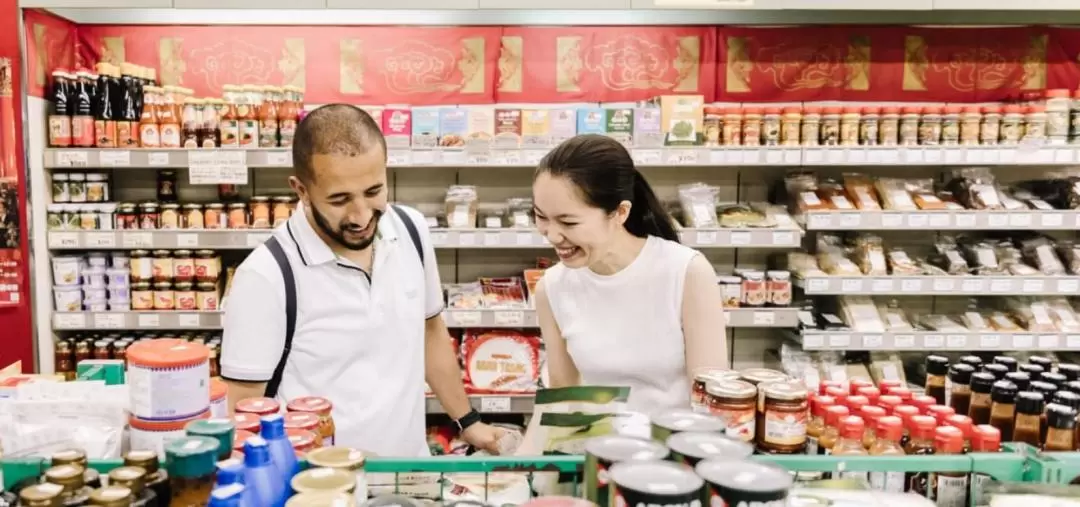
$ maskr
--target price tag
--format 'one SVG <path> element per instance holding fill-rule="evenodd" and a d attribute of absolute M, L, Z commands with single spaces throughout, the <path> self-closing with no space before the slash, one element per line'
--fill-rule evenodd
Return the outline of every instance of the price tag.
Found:
<path fill-rule="evenodd" d="M 965 159 L 965 155 L 962 150 L 954 149 L 946 149 L 944 152 L 944 162 L 947 164 L 955 164 L 963 162 Z"/>
<path fill-rule="evenodd" d="M 462 232 L 458 234 L 458 246 L 475 246 L 476 242 L 475 234 Z"/>
<path fill-rule="evenodd" d="M 826 163 L 831 164 L 841 164 L 845 162 L 845 151 L 841 149 L 826 149 L 825 155 Z"/>
<path fill-rule="evenodd" d="M 743 246 L 751 244 L 751 233 L 746 231 L 732 231 L 730 235 L 730 241 L 731 245 L 738 246 Z"/>
<path fill-rule="evenodd" d="M 826 278 L 810 278 L 807 282 L 807 292 L 812 293 L 821 293 L 829 291 L 830 280 Z"/>
<path fill-rule="evenodd" d="M 866 161 L 867 163 L 876 165 L 882 163 L 882 151 L 877 149 L 872 148 L 868 148 L 866 152 Z"/>
<path fill-rule="evenodd" d="M 692 150 L 668 150 L 666 158 L 666 163 L 672 165 L 690 165 L 697 164 L 698 160 L 698 155 L 696 151 Z"/>
<path fill-rule="evenodd" d="M 734 164 L 741 160 L 736 158 L 738 152 L 721 149 L 713 149 L 709 151 L 709 163 L 712 165 L 717 165 L 721 166 L 730 164 Z"/>
<path fill-rule="evenodd" d="M 1034 338 L 1032 335 L 1022 334 L 1013 334 L 1012 337 L 1012 348 L 1019 349 L 1031 349 L 1034 345 Z"/>
<path fill-rule="evenodd" d="M 491 165 L 491 159 L 490 154 L 486 153 L 476 153 L 468 155 L 466 163 L 470 165 Z"/>
<path fill-rule="evenodd" d="M 511 411 L 511 400 L 509 397 L 497 396 L 484 396 L 480 398 L 480 412 L 485 413 L 507 413 Z"/>
<path fill-rule="evenodd" d="M 929 348 L 940 348 L 944 347 L 945 343 L 945 337 L 942 335 L 935 335 L 925 335 L 924 340 L 924 347 Z"/>
<path fill-rule="evenodd" d="M 634 150 L 633 153 L 635 164 L 646 165 L 658 165 L 661 160 L 661 150 Z"/>
<path fill-rule="evenodd" d="M 1022 293 L 1041 293 L 1045 292 L 1045 281 L 1038 279 L 1024 279 L 1022 285 Z"/>
<path fill-rule="evenodd" d="M 1007 279 L 992 279 L 990 283 L 990 291 L 997 293 L 1004 293 L 1011 292 L 1013 285 L 1011 280 Z"/>
<path fill-rule="evenodd" d="M 1009 218 L 1007 214 L 998 212 L 990 212 L 986 214 L 988 218 L 987 220 L 990 228 L 998 228 L 998 229 L 1007 227 Z"/>
<path fill-rule="evenodd" d="M 926 228 L 929 222 L 928 215 L 919 213 L 914 213 L 907 216 L 908 227 L 915 228 Z"/>
<path fill-rule="evenodd" d="M 962 349 L 966 347 L 967 339 L 966 335 L 947 335 L 947 347 L 951 349 Z"/>
<path fill-rule="evenodd" d="M 1061 227 L 1064 222 L 1064 218 L 1061 213 L 1053 212 L 1040 214 L 1041 226 L 1045 228 L 1052 228 Z"/>
<path fill-rule="evenodd" d="M 151 248 L 153 243 L 152 238 L 152 234 L 148 232 L 123 232 L 121 238 L 122 247 L 131 249 L 140 248 Z"/>
<path fill-rule="evenodd" d="M 155 328 L 160 327 L 160 315 L 155 313 L 139 313 L 137 316 L 137 328 Z"/>
<path fill-rule="evenodd" d="M 433 246 L 442 246 L 446 244 L 448 239 L 448 233 L 440 231 L 431 231 L 430 235 Z"/>
<path fill-rule="evenodd" d="M 1054 151 L 1054 163 L 1065 164 L 1070 164 L 1074 162 L 1074 153 L 1073 149 L 1069 148 L 1059 148 Z"/>
<path fill-rule="evenodd" d="M 1059 346 L 1059 335 L 1040 335 L 1038 339 L 1038 346 L 1040 349 L 1049 350 L 1057 349 Z"/>
<path fill-rule="evenodd" d="M 264 232 L 249 232 L 247 235 L 247 246 L 252 248 L 257 247 L 262 244 L 266 242 L 270 237 L 272 233 Z"/>
<path fill-rule="evenodd" d="M 941 213 L 934 213 L 929 215 L 929 224 L 931 228 L 936 229 L 947 228 L 951 223 L 951 219 L 950 215 Z"/>
<path fill-rule="evenodd" d="M 985 289 L 985 281 L 980 279 L 965 279 L 962 283 L 962 291 L 969 294 L 975 294 L 983 292 Z"/>
<path fill-rule="evenodd" d="M 865 163 L 867 159 L 867 155 L 865 151 L 860 149 L 848 149 L 846 153 L 846 158 L 845 162 L 849 164 L 856 165 Z"/>
<path fill-rule="evenodd" d="M 56 165 L 59 167 L 87 167 L 89 155 L 87 151 L 73 151 L 64 150 L 56 152 Z"/>
<path fill-rule="evenodd" d="M 1080 349 L 1080 335 L 1066 335 L 1066 347 L 1070 349 Z"/>
<path fill-rule="evenodd" d="M 955 287 L 955 280 L 947 278 L 935 278 L 933 281 L 933 292 L 946 292 L 953 291 Z"/>
<path fill-rule="evenodd" d="M 521 311 L 496 311 L 494 314 L 495 325 L 502 327 L 520 327 L 524 325 L 524 313 Z"/>
<path fill-rule="evenodd" d="M 178 248 L 193 248 L 199 246 L 198 235 L 194 233 L 178 233 L 176 237 L 176 243 Z"/>
<path fill-rule="evenodd" d="M 809 214 L 808 223 L 808 228 L 811 230 L 829 230 L 832 226 L 832 213 L 822 212 L 824 213 L 813 213 Z"/>
<path fill-rule="evenodd" d="M 999 335 L 980 335 L 979 340 L 980 348 L 987 349 L 999 349 L 1001 346 L 1001 339 Z"/>
<path fill-rule="evenodd" d="M 456 323 L 458 327 L 478 327 L 482 325 L 482 313 L 477 311 L 454 311 L 453 314 L 454 318 L 453 319 Z"/>
<path fill-rule="evenodd" d="M 864 283 L 864 279 L 850 278 L 846 278 L 842 280 L 842 291 L 854 293 L 863 291 Z"/>
<path fill-rule="evenodd" d="M 863 347 L 867 349 L 878 349 L 882 348 L 883 344 L 883 337 L 880 335 L 863 335 Z"/>
<path fill-rule="evenodd" d="M 784 149 L 783 152 L 784 165 L 800 165 L 802 161 L 801 151 L 797 149 Z"/>
<path fill-rule="evenodd" d="M 775 321 L 775 313 L 766 311 L 755 311 L 753 314 L 753 325 L 758 326 L 770 326 L 774 325 Z"/>
<path fill-rule="evenodd" d="M 785 245 L 783 246 L 793 245 L 796 243 L 795 236 L 794 232 L 788 231 L 774 231 L 772 234 L 772 244 L 775 245 Z"/>
<path fill-rule="evenodd" d="M 1010 213 L 1009 216 L 1009 223 L 1010 227 L 1024 228 L 1032 226 L 1032 218 L 1031 214 L 1027 213 Z"/>
<path fill-rule="evenodd" d="M 920 292 L 923 284 L 922 280 L 916 279 L 901 279 L 901 292 L 909 293 L 912 292 Z"/>
<path fill-rule="evenodd" d="M 924 159 L 926 163 L 931 164 L 936 164 L 941 163 L 942 159 L 942 152 L 937 149 L 927 149 L 924 153 Z"/>
<path fill-rule="evenodd" d="M 824 343 L 824 339 L 823 335 L 819 334 L 803 334 L 803 345 L 805 349 L 809 350 L 820 349 Z"/>
<path fill-rule="evenodd" d="M 883 228 L 888 229 L 898 228 L 902 227 L 904 216 L 899 214 L 893 213 L 885 213 L 881 215 L 881 224 Z"/>
<path fill-rule="evenodd" d="M 125 322 L 125 315 L 122 313 L 97 313 L 93 314 L 93 327 L 96 329 L 123 329 Z"/>
<path fill-rule="evenodd" d="M 86 315 L 82 313 L 54 313 L 54 325 L 57 330 L 71 329 L 86 329 Z"/>
<path fill-rule="evenodd" d="M 51 248 L 75 248 L 79 247 L 79 238 L 78 233 L 68 232 L 51 232 L 48 236 L 48 243 Z"/>
<path fill-rule="evenodd" d="M 905 150 L 904 154 L 906 162 L 914 164 L 919 164 L 923 163 L 924 159 L 923 151 L 917 148 L 909 148 Z"/>
<path fill-rule="evenodd" d="M 541 159 L 546 155 L 547 151 L 537 150 L 524 150 L 522 157 L 523 163 L 528 166 L 534 166 L 538 165 Z"/>
<path fill-rule="evenodd" d="M 783 163 L 783 154 L 779 150 L 775 149 L 769 149 L 765 151 L 765 164 L 770 165 L 778 165 Z"/>
<path fill-rule="evenodd" d="M 717 235 L 716 231 L 696 231 L 696 239 L 695 241 L 697 245 L 706 246 L 712 245 L 716 244 L 717 240 Z"/>
<path fill-rule="evenodd" d="M 850 336 L 846 334 L 829 334 L 829 346 L 832 348 L 845 348 L 850 346 L 851 342 Z"/>
<path fill-rule="evenodd" d="M 965 162 L 970 163 L 974 163 L 976 164 L 985 162 L 985 150 L 974 148 L 968 148 L 965 153 Z"/>
<path fill-rule="evenodd" d="M 1080 292 L 1080 280 L 1076 279 L 1057 279 L 1057 292 L 1060 294 L 1075 294 Z"/>
<path fill-rule="evenodd" d="M 483 242 L 484 246 L 491 247 L 495 247 L 500 245 L 500 232 L 484 232 L 483 235 Z"/>
<path fill-rule="evenodd" d="M 267 153 L 267 165 L 271 167 L 292 167 L 292 156 L 291 151 L 271 151 Z M 394 156 L 394 152 L 391 152 L 390 156 Z"/>
<path fill-rule="evenodd" d="M 411 152 L 407 150 L 392 150 L 387 155 L 387 165 L 393 167 L 403 167 L 411 165 Z"/>
<path fill-rule="evenodd" d="M 881 294 L 892 293 L 894 290 L 894 280 L 889 278 L 879 278 L 873 280 L 872 285 L 872 292 L 876 294 Z"/>
<path fill-rule="evenodd" d="M 167 166 L 170 165 L 170 156 L 168 152 L 148 152 L 148 166 L 155 167 Z"/>
<path fill-rule="evenodd" d="M 894 348 L 915 348 L 915 337 L 912 335 L 895 335 L 894 340 Z"/>
<path fill-rule="evenodd" d="M 881 162 L 886 165 L 894 165 L 900 161 L 900 152 L 896 149 L 886 149 L 881 151 Z"/>
<path fill-rule="evenodd" d="M 975 228 L 977 221 L 977 214 L 965 212 L 961 212 L 954 215 L 955 225 L 958 228 Z"/>
<path fill-rule="evenodd" d="M 431 150 L 418 150 L 411 153 L 413 165 L 433 165 L 436 161 L 436 152 Z"/>
<path fill-rule="evenodd" d="M 225 184 L 248 185 L 248 170 L 245 150 L 188 150 L 189 172 L 189 184 L 196 185 Z"/>
<path fill-rule="evenodd" d="M 803 153 L 804 160 L 806 164 L 821 164 L 824 160 L 824 154 L 822 150 L 816 149 L 806 149 Z"/>
<path fill-rule="evenodd" d="M 840 224 L 841 228 L 847 229 L 852 228 L 858 228 L 861 224 L 861 215 L 858 213 L 840 213 Z"/>
<path fill-rule="evenodd" d="M 197 328 L 201 327 L 200 315 L 192 313 L 182 313 L 177 315 L 178 324 L 176 325 L 180 328 Z"/>
<path fill-rule="evenodd" d="M 761 153 L 762 153 L 760 149 L 749 149 L 745 150 L 741 150 L 742 158 L 743 158 L 742 163 L 746 165 L 756 165 L 760 164 L 761 158 Z"/>
<path fill-rule="evenodd" d="M 130 151 L 126 150 L 103 150 L 99 152 L 99 162 L 102 167 L 131 167 Z"/>
<path fill-rule="evenodd" d="M 530 246 L 534 244 L 534 236 L 532 233 L 524 232 L 519 232 L 515 234 L 515 241 L 516 245 L 521 246 Z"/>
<path fill-rule="evenodd" d="M 114 233 L 89 232 L 85 234 L 85 240 L 87 248 L 115 248 L 116 244 Z"/>

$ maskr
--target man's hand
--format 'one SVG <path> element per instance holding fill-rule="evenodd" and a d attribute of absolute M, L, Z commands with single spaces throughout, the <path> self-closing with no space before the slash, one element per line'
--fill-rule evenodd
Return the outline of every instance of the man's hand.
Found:
<path fill-rule="evenodd" d="M 462 432 L 462 436 L 466 442 L 479 450 L 483 450 L 492 455 L 496 455 L 500 454 L 498 443 L 499 439 L 505 434 L 506 430 L 492 426 L 482 422 L 478 422 L 471 425 Z"/>

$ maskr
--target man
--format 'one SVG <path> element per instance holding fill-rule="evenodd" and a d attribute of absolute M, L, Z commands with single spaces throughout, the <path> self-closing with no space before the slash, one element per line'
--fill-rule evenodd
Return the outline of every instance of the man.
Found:
<path fill-rule="evenodd" d="M 273 232 L 272 238 L 252 252 L 236 271 L 225 307 L 222 370 L 230 402 L 270 394 L 284 401 L 303 396 L 322 396 L 331 400 L 337 431 L 335 443 L 390 456 L 418 456 L 428 454 L 425 431 L 425 377 L 449 416 L 458 423 L 465 441 L 492 452 L 502 431 L 480 422 L 465 393 L 457 358 L 441 313 L 443 309 L 442 291 L 434 251 L 423 215 L 410 208 L 388 206 L 387 159 L 385 140 L 372 118 L 358 107 L 336 104 L 315 109 L 298 125 L 293 144 L 294 175 L 288 181 L 301 200 L 295 215 Z M 290 307 L 295 315 L 291 344 L 287 344 Z M 292 285 L 295 297 L 285 288 Z"/>

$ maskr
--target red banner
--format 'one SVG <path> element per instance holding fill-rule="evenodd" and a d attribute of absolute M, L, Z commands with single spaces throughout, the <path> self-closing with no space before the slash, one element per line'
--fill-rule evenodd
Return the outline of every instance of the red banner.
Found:
<path fill-rule="evenodd" d="M 73 69 L 75 65 L 76 24 L 43 11 L 35 10 L 24 10 L 24 18 L 28 79 L 28 93 L 33 96 L 44 96 L 48 91 L 50 72 L 57 68 Z"/>
<path fill-rule="evenodd" d="M 700 94 L 712 101 L 716 71 L 716 29 L 707 27 L 508 27 L 502 30 L 496 98 L 501 102 L 618 102 L 642 100 L 665 94 Z"/>

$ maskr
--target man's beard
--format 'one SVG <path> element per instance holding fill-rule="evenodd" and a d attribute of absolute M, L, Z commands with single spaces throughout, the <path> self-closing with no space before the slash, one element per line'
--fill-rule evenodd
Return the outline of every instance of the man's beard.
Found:
<path fill-rule="evenodd" d="M 370 237 L 362 239 L 357 242 L 349 242 L 345 237 L 344 230 L 351 225 L 357 225 L 347 223 L 341 224 L 341 229 L 335 231 L 326 217 L 320 213 L 314 205 L 310 204 L 311 213 L 317 226 L 328 237 L 341 246 L 349 250 L 360 251 L 364 250 L 371 246 L 377 235 L 378 222 L 384 211 L 375 209 L 371 218 L 373 230 Z"/>

